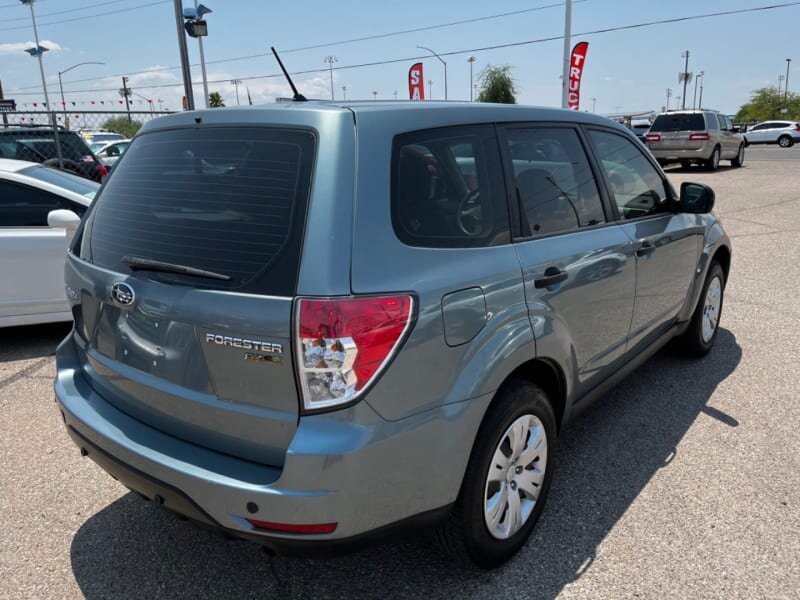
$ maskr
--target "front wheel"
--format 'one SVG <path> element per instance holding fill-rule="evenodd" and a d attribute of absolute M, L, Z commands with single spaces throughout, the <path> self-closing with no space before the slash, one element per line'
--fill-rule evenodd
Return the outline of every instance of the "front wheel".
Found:
<path fill-rule="evenodd" d="M 680 340 L 683 351 L 689 356 L 700 357 L 706 354 L 711 350 L 717 335 L 723 304 L 725 281 L 724 271 L 717 261 L 710 266 L 699 301 L 688 328 L 682 335 Z"/>
<path fill-rule="evenodd" d="M 783 148 L 788 148 L 792 146 L 793 145 L 793 141 L 791 137 L 789 136 L 784 135 L 779 138 L 778 141 L 779 146 Z"/>
<path fill-rule="evenodd" d="M 437 533 L 437 540 L 446 552 L 462 563 L 471 564 L 486 569 L 498 566 L 516 554 L 528 538 L 543 509 L 552 478 L 555 454 L 556 426 L 554 414 L 548 397 L 539 386 L 520 380 L 512 380 L 503 385 L 477 436 L 457 501 L 449 518 Z"/>

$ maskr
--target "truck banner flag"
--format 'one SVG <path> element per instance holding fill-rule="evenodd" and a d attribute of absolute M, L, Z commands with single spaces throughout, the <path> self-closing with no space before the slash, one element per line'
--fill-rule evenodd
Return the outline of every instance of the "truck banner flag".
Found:
<path fill-rule="evenodd" d="M 579 110 L 580 100 L 580 89 L 582 74 L 585 64 L 585 59 L 588 48 L 588 42 L 579 42 L 574 47 L 571 54 L 569 77 L 568 100 L 568 108 L 574 110 Z"/>
<path fill-rule="evenodd" d="M 419 62 L 411 66 L 408 74 L 409 96 L 410 100 L 425 100 L 424 91 L 423 63 Z"/>

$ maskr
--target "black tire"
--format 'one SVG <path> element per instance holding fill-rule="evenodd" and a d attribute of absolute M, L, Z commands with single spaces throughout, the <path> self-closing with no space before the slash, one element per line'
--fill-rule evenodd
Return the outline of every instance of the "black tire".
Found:
<path fill-rule="evenodd" d="M 778 138 L 778 145 L 783 148 L 787 148 L 791 147 L 794 143 L 793 139 L 787 135 L 783 135 Z"/>
<path fill-rule="evenodd" d="M 720 159 L 720 149 L 718 145 L 713 151 L 711 156 L 709 160 L 705 161 L 705 166 L 706 170 L 710 171 L 714 171 L 718 168 Z"/>
<path fill-rule="evenodd" d="M 718 333 L 720 320 L 724 303 L 725 275 L 721 266 L 718 262 L 714 261 L 709 268 L 697 306 L 693 314 L 688 328 L 678 340 L 682 353 L 691 357 L 702 357 L 710 352 Z M 706 340 L 703 335 L 703 322 L 708 290 L 714 278 L 718 278 L 721 286 L 719 304 L 716 323 L 712 336 Z"/>
<path fill-rule="evenodd" d="M 542 512 L 551 483 L 555 463 L 556 443 L 556 423 L 550 400 L 540 387 L 523 380 L 509 380 L 502 386 L 477 435 L 457 500 L 447 520 L 436 532 L 436 540 L 441 548 L 461 565 L 488 569 L 496 567 L 513 557 L 525 543 Z M 533 415 L 542 422 L 547 444 L 547 454 L 545 471 L 536 502 L 527 520 L 517 532 L 505 539 L 494 538 L 489 531 L 484 516 L 485 491 L 488 473 L 494 453 L 511 424 L 524 415 Z"/>
<path fill-rule="evenodd" d="M 744 145 L 740 145 L 737 155 L 737 157 L 731 160 L 731 166 L 735 168 L 741 167 L 744 161 L 744 157 L 745 153 L 744 149 Z"/>

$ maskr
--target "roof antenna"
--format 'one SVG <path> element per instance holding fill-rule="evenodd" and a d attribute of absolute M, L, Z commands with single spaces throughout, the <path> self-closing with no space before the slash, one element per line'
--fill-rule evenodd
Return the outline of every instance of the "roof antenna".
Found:
<path fill-rule="evenodd" d="M 307 101 L 306 97 L 299 93 L 291 78 L 289 74 L 285 68 L 275 48 L 271 46 L 271 50 L 284 74 L 293 92 L 293 101 Z"/>

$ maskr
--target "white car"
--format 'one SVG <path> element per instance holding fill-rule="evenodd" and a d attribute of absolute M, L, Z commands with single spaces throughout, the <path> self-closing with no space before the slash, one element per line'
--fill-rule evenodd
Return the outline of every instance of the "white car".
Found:
<path fill-rule="evenodd" d="M 131 141 L 130 139 L 124 139 L 111 142 L 101 143 L 96 149 L 94 143 L 89 147 L 94 151 L 95 155 L 106 168 L 110 169 L 127 149 Z"/>
<path fill-rule="evenodd" d="M 744 135 L 746 144 L 777 144 L 782 147 L 787 148 L 800 141 L 800 123 L 793 121 L 767 121 L 755 125 L 749 129 Z"/>
<path fill-rule="evenodd" d="M 67 243 L 99 187 L 95 182 L 33 162 L 5 159 L 0 159 L 0 282 L 0 327 L 71 320 L 63 280 L 63 273 Z"/>

